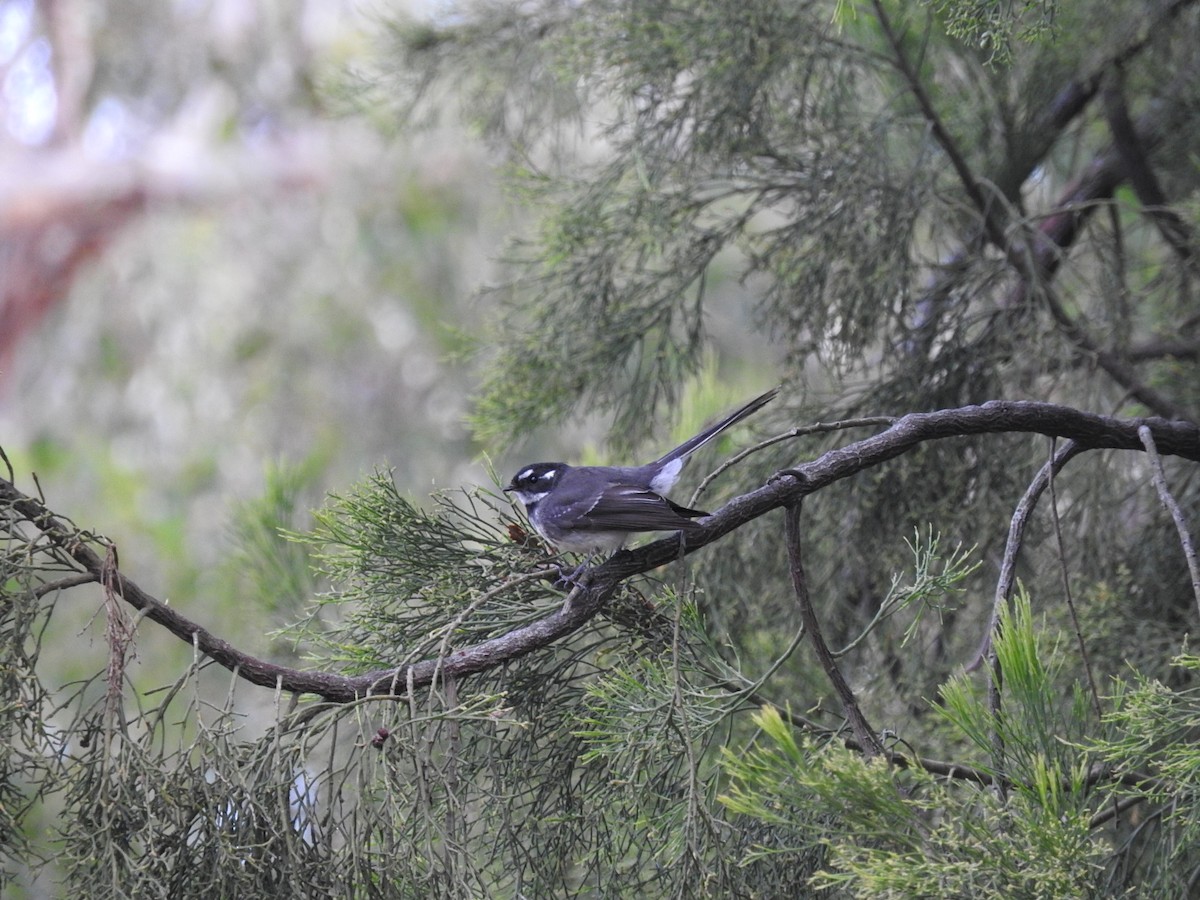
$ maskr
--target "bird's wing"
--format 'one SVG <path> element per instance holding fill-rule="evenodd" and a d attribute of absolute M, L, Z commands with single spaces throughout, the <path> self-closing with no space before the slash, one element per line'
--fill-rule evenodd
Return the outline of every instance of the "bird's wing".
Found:
<path fill-rule="evenodd" d="M 710 515 L 706 512 L 686 508 L 652 491 L 625 485 L 612 485 L 605 489 L 575 527 L 603 531 L 667 531 L 690 530 L 702 527 L 692 519 Z"/>

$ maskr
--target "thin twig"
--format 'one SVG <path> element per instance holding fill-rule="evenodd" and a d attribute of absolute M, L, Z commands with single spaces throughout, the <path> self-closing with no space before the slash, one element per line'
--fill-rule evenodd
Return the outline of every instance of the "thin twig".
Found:
<path fill-rule="evenodd" d="M 714 826 L 711 813 L 700 799 L 702 792 L 699 760 L 696 753 L 695 738 L 688 715 L 684 692 L 685 684 L 680 662 L 684 647 L 682 623 L 685 603 L 676 603 L 672 637 L 671 662 L 672 684 L 672 711 L 668 718 L 670 727 L 675 731 L 687 760 L 687 811 L 684 826 L 689 853 L 688 865 L 695 865 L 703 856 L 696 845 L 694 834 L 700 822 L 715 838 L 718 829 Z"/>
<path fill-rule="evenodd" d="M 452 715 L 447 718 L 445 726 L 447 731 L 445 775 L 443 785 L 447 794 L 445 827 L 447 839 L 445 862 L 447 872 L 454 872 L 456 861 L 462 858 L 452 851 L 452 846 L 458 843 L 462 837 L 460 826 L 460 792 L 461 780 L 460 776 L 461 744 L 461 722 L 456 716 Z M 445 693 L 445 707 L 447 711 L 456 711 L 458 707 L 457 678 L 452 675 L 443 677 L 443 685 Z M 431 690 L 429 703 L 433 703 L 433 694 Z"/>
<path fill-rule="evenodd" d="M 1138 429 L 1138 433 L 1149 457 L 1153 482 L 1158 492 L 1160 500 L 1170 513 L 1179 534 L 1181 544 L 1188 566 L 1198 609 L 1200 612 L 1200 564 L 1182 510 L 1168 488 L 1162 463 L 1153 434 L 1148 427 L 1143 426 Z"/>
<path fill-rule="evenodd" d="M 108 651 L 108 660 L 105 677 L 106 686 L 105 721 L 106 732 L 111 731 L 122 711 L 122 686 L 125 681 L 127 667 L 133 653 L 135 630 L 125 605 L 119 601 L 115 588 L 118 563 L 117 547 L 109 542 L 101 566 L 100 580 L 104 588 L 104 599 L 105 623 L 104 636 Z"/>
<path fill-rule="evenodd" d="M 1100 698 L 1072 594 L 1067 564 L 1065 547 L 1057 505 L 1053 445 L 1052 441 L 1051 446 L 1051 458 L 1048 466 L 1050 498 L 1050 510 L 1055 537 L 1065 600 L 1073 626 L 1098 722 L 1103 714 Z"/>
<path fill-rule="evenodd" d="M 1188 417 L 1185 410 L 1163 394 L 1140 379 L 1127 362 L 1111 351 L 1104 349 L 1079 320 L 1069 315 L 1051 286 L 1047 283 L 1039 286 L 1041 295 L 1052 318 L 1066 337 L 1081 351 L 1089 357 L 1132 397 L 1159 415 L 1174 419 L 1184 419 Z"/>
<path fill-rule="evenodd" d="M 1015 581 L 1016 562 L 1023 544 L 1024 533 L 1028 520 L 1049 483 L 1051 468 L 1058 472 L 1075 456 L 1082 452 L 1084 448 L 1074 441 L 1067 441 L 1039 471 L 1018 503 L 1010 523 L 1009 532 L 994 596 L 993 607 L 988 625 L 975 658 L 965 667 L 968 672 L 974 672 L 989 654 L 994 634 L 999 624 L 1000 613 L 1010 598 Z"/>
<path fill-rule="evenodd" d="M 1002 703 L 1003 673 L 996 650 L 994 634 L 999 626 L 1001 611 L 1008 603 L 1015 578 L 1016 559 L 1022 545 L 1025 526 L 1040 497 L 1052 480 L 1054 472 L 1060 469 L 1083 448 L 1069 440 L 1039 471 L 1021 499 L 1011 521 L 1009 534 L 993 605 L 992 615 L 979 658 L 986 657 L 990 674 L 988 681 L 988 708 L 993 722 L 990 735 L 994 769 L 1004 771 L 1005 743 L 997 723 Z M 1007 784 L 998 781 L 992 786 L 1002 803 L 1007 794 Z"/>
<path fill-rule="evenodd" d="M 52 592 L 86 584 L 95 583 L 99 580 L 97 576 L 88 572 L 68 576 L 45 583 L 34 589 L 33 596 L 39 599 Z"/>
<path fill-rule="evenodd" d="M 798 426 L 766 439 L 739 452 L 717 467 L 702 480 L 693 493 L 687 505 L 694 507 L 708 486 L 725 472 L 750 456 L 768 447 L 780 442 L 811 434 L 825 433 L 859 427 L 890 426 L 895 423 L 896 418 L 889 416 L 875 416 L 835 421 L 830 423 L 816 423 L 805 426 Z"/>
<path fill-rule="evenodd" d="M 985 194 L 980 180 L 976 178 L 959 147 L 945 126 L 919 76 L 906 54 L 900 39 L 880 0 L 872 0 L 876 16 L 894 54 L 894 64 L 906 81 L 935 139 L 945 154 L 980 217 L 989 240 L 1007 255 L 1012 255 L 1003 223 L 997 215 L 997 206 Z"/>
<path fill-rule="evenodd" d="M 785 536 L 791 577 L 802 622 L 812 641 L 818 660 L 838 697 L 844 713 L 866 758 L 885 754 L 885 750 L 879 738 L 864 717 L 853 692 L 842 675 L 833 656 L 824 640 L 819 623 L 812 606 L 802 559 L 800 535 L 800 513 L 802 500 L 798 499 L 785 507 Z"/>

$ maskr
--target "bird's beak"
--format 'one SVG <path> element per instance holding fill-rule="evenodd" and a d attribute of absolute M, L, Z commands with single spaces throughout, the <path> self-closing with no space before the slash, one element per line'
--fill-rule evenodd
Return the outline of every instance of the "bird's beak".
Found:
<path fill-rule="evenodd" d="M 516 489 L 513 484 L 508 485 L 502 488 L 502 492 L 510 492 Z"/>

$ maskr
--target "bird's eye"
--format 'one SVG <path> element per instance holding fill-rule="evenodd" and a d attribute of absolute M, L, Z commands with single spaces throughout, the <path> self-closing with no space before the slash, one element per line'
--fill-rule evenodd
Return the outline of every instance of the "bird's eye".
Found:
<path fill-rule="evenodd" d="M 513 485 L 522 489 L 531 491 L 548 489 L 552 485 L 557 474 L 557 469 L 543 470 L 539 467 L 529 467 L 518 473 L 513 480 Z"/>

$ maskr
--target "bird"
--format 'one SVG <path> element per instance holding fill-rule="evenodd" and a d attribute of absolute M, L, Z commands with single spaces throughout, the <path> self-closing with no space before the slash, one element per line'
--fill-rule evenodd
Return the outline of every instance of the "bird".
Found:
<path fill-rule="evenodd" d="M 591 558 L 620 550 L 632 534 L 643 532 L 688 532 L 704 527 L 694 520 L 711 514 L 677 504 L 664 495 L 673 487 L 690 455 L 726 430 L 761 409 L 779 393 L 777 387 L 753 399 L 713 425 L 705 429 L 649 464 L 634 467 L 572 466 L 562 462 L 541 462 L 522 466 L 502 490 L 515 495 L 523 504 L 532 527 L 555 549 L 585 554 Z"/>

